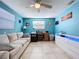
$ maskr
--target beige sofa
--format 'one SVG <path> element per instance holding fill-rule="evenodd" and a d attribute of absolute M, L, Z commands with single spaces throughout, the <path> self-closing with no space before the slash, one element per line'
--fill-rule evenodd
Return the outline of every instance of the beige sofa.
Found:
<path fill-rule="evenodd" d="M 9 52 L 7 51 L 0 51 L 0 59 L 9 59 Z"/>
<path fill-rule="evenodd" d="M 29 45 L 30 41 L 30 36 L 26 36 L 25 38 L 21 37 L 23 36 L 23 33 L 22 32 L 18 33 L 12 33 L 5 35 L 7 34 L 1 35 L 0 35 L 0 55 L 4 56 L 3 57 L 3 58 L 1 56 L 0 59 L 5 59 L 5 58 L 8 59 L 18 59 L 22 54 L 26 47 Z M 2 52 L 3 50 L 3 53 L 1 53 Z M 4 53 L 6 54 L 3 54 Z"/>

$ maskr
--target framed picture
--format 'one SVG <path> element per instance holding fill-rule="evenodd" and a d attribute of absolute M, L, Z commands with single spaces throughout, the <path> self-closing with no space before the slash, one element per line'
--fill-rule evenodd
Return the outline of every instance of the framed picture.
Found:
<path fill-rule="evenodd" d="M 26 26 L 30 26 L 30 23 L 26 22 Z"/>
<path fill-rule="evenodd" d="M 66 15 L 62 17 L 61 16 L 61 21 L 64 21 L 69 19 L 72 18 L 72 12 L 71 12 Z"/>
<path fill-rule="evenodd" d="M 51 26 L 52 24 L 52 22 L 48 22 L 48 26 Z"/>
<path fill-rule="evenodd" d="M 45 21 L 33 21 L 33 28 L 36 29 L 45 29 Z"/>

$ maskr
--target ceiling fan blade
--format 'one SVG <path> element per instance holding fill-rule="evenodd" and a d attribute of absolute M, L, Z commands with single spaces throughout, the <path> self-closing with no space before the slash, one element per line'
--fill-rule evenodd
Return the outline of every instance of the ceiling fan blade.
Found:
<path fill-rule="evenodd" d="M 40 3 L 42 7 L 43 6 L 47 8 L 52 8 L 52 6 L 44 3 Z"/>
<path fill-rule="evenodd" d="M 35 2 L 28 0 L 27 1 L 28 3 L 32 4 L 36 3 Z"/>
<path fill-rule="evenodd" d="M 76 1 L 74 0 L 72 0 L 67 4 L 70 5 L 74 2 Z"/>
<path fill-rule="evenodd" d="M 35 3 L 40 3 L 42 1 L 40 0 L 35 0 Z"/>

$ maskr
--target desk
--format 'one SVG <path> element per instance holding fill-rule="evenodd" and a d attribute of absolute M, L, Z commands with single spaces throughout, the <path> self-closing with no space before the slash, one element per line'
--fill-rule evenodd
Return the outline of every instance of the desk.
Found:
<path fill-rule="evenodd" d="M 36 33 L 32 33 L 31 36 L 31 42 L 35 42 L 38 41 L 37 36 L 37 34 Z"/>
<path fill-rule="evenodd" d="M 38 41 L 43 41 L 44 37 L 44 33 L 38 33 L 37 36 L 38 37 Z"/>
<path fill-rule="evenodd" d="M 49 34 L 45 32 L 44 35 L 44 39 L 42 40 L 46 41 L 49 41 L 50 40 L 49 35 Z"/>
<path fill-rule="evenodd" d="M 32 33 L 31 36 L 31 42 L 42 41 L 49 41 L 50 39 L 49 38 L 49 34 L 47 33 Z"/>

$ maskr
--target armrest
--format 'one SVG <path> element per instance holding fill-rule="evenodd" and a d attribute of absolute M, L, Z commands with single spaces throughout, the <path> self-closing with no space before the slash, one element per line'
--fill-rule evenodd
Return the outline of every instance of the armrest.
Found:
<path fill-rule="evenodd" d="M 9 52 L 7 51 L 0 51 L 0 59 L 9 59 Z"/>

